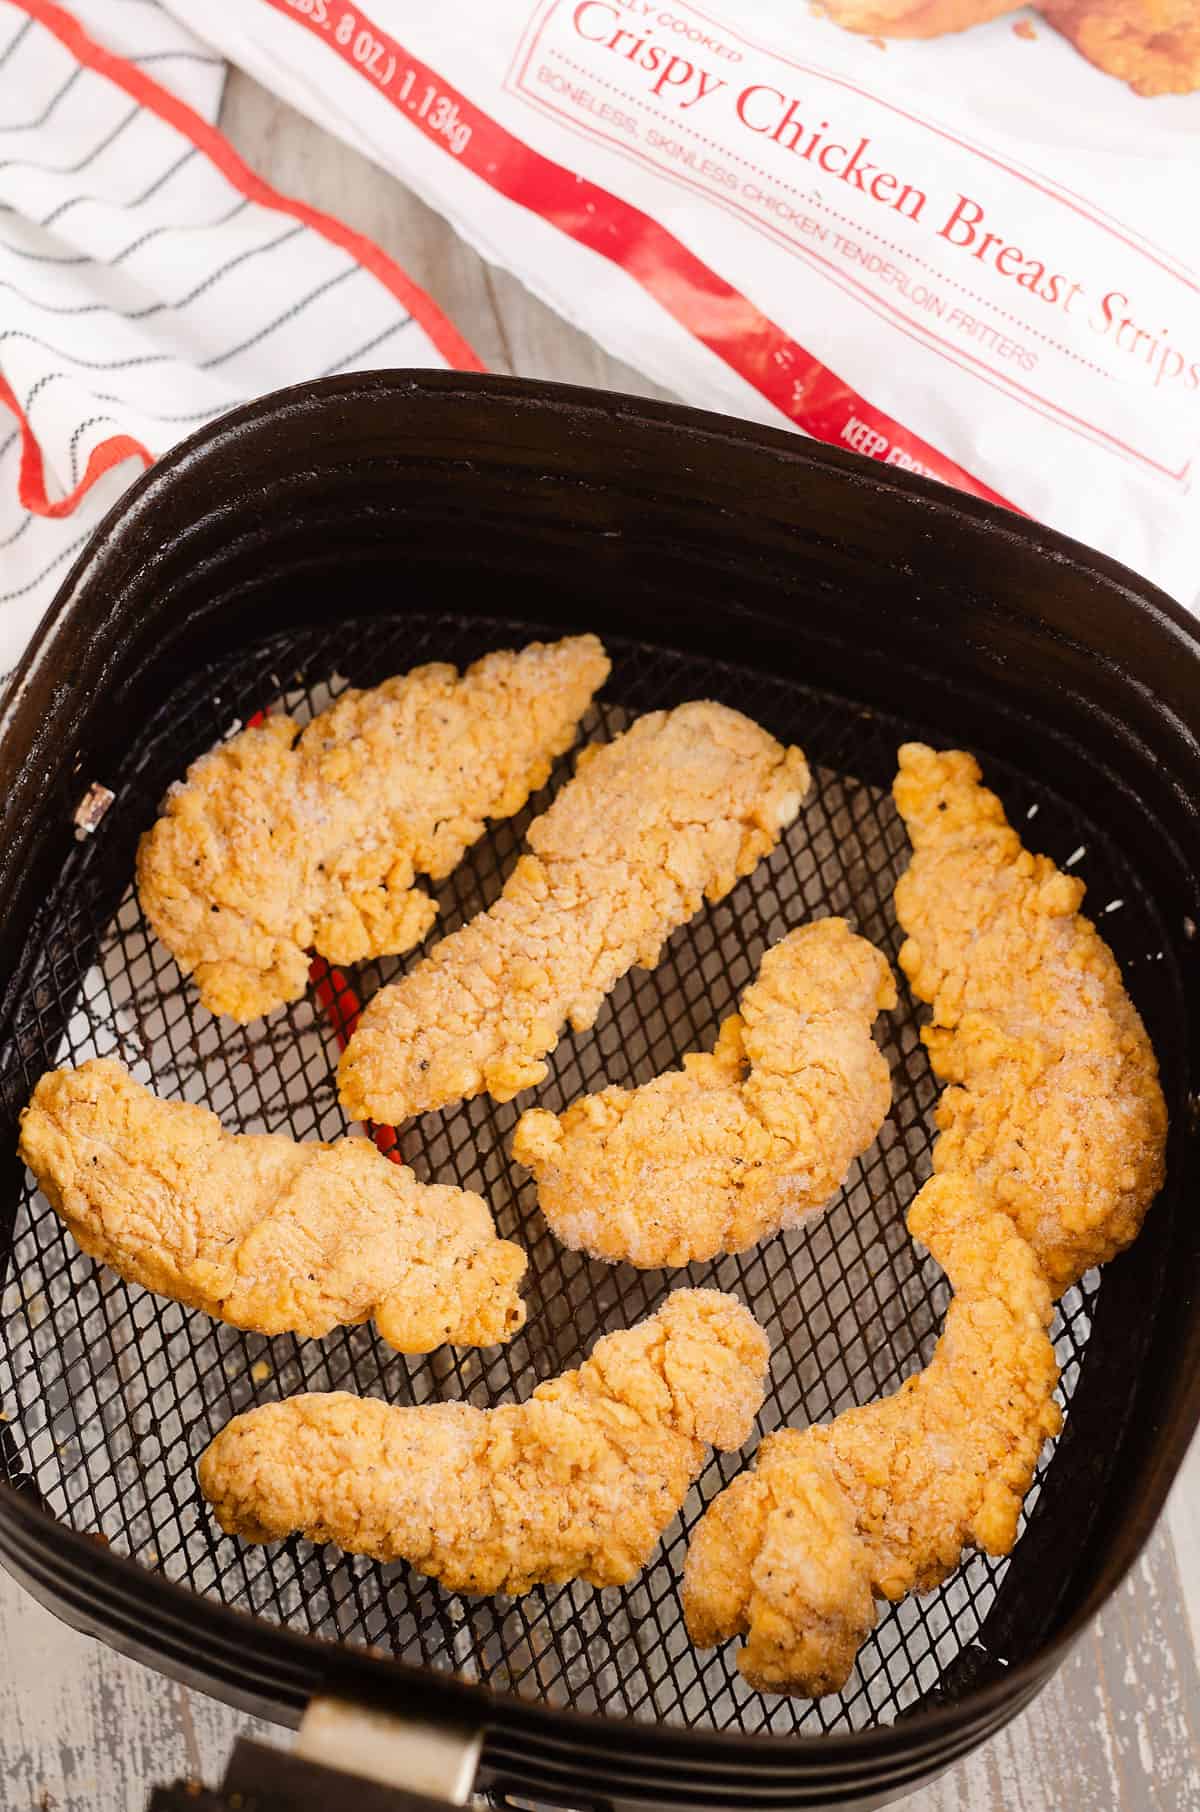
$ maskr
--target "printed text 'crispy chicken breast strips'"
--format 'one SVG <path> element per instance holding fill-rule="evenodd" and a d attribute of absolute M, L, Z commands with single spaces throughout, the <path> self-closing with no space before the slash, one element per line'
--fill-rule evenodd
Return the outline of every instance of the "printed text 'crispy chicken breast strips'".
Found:
<path fill-rule="evenodd" d="M 521 1593 L 535 1584 L 580 1578 L 600 1587 L 625 1583 L 641 1569 L 703 1466 L 708 1446 L 734 1450 L 746 1440 L 761 1402 L 768 1355 L 766 1337 L 737 1299 L 708 1289 L 673 1292 L 658 1312 L 633 1329 L 604 1336 L 581 1367 L 543 1384 L 524 1402 L 484 1411 L 458 1402 L 403 1408 L 343 1393 L 303 1395 L 238 1416 L 213 1441 L 199 1463 L 199 1481 L 224 1531 L 266 1543 L 299 1533 L 386 1561 L 402 1558 L 457 1591 Z"/>
<path fill-rule="evenodd" d="M 956 1292 L 930 1365 L 882 1401 L 844 1412 L 828 1425 L 773 1433 L 761 1444 L 754 1469 L 738 1477 L 711 1505 L 688 1546 L 683 1601 L 689 1632 L 701 1647 L 746 1633 L 738 1667 L 759 1690 L 818 1696 L 842 1688 L 875 1618 L 875 1601 L 934 1588 L 956 1567 L 966 1546 L 1003 1556 L 1015 1542 L 1020 1511 L 1044 1441 L 1061 1423 L 1053 1396 L 1058 1371 L 1048 1330 L 1052 1312 L 1051 1292 L 1033 1252 L 1006 1215 L 989 1207 L 968 1180 L 947 1176 L 928 1181 L 909 1211 L 909 1227 L 945 1269 Z"/>
<path fill-rule="evenodd" d="M 917 998 L 932 1005 L 932 1022 L 924 1034 L 937 1078 L 949 1084 L 938 1105 L 934 1169 L 974 1176 L 990 1202 L 1009 1213 L 1036 1252 L 1057 1296 L 1090 1266 L 1104 1262 L 1131 1242 L 1163 1180 L 1166 1114 L 1153 1050 L 1109 948 L 1079 910 L 1085 884 L 1024 849 L 971 755 L 912 744 L 902 747 L 894 797 L 913 842 L 914 856 L 894 895 L 898 917 L 908 936 L 898 959 Z"/>
<path fill-rule="evenodd" d="M 716 702 L 695 702 L 643 717 L 612 743 L 585 748 L 573 778 L 528 831 L 528 847 L 494 906 L 439 943 L 416 968 L 372 1000 L 340 1064 L 340 1098 L 351 1116 L 392 1123 L 485 1091 L 503 1101 L 546 1078 L 545 1062 L 566 1021 L 578 1032 L 592 1026 L 605 995 L 631 967 L 656 964 L 667 936 L 697 911 L 703 899 L 718 900 L 765 855 L 797 814 L 810 777 L 800 750 L 785 748 L 747 717 Z"/>
<path fill-rule="evenodd" d="M 744 992 L 740 1013 L 724 1021 L 713 1053 L 685 1056 L 682 1067 L 633 1090 L 612 1087 L 574 1102 L 561 1116 L 533 1109 L 518 1122 L 512 1155 L 536 1175 L 540 1207 L 561 1241 L 598 1257 L 648 1267 L 684 1264 L 736 1251 L 801 1220 L 835 1193 L 852 1159 L 874 1140 L 891 1101 L 889 1069 L 870 1032 L 876 1013 L 897 1003 L 891 972 L 883 956 L 836 917 L 795 929 L 764 956 L 757 981 Z"/>
<path fill-rule="evenodd" d="M 134 1282 L 252 1332 L 320 1338 L 337 1326 L 374 1320 L 382 1337 L 400 1352 L 424 1353 L 440 1345 L 485 1346 L 508 1340 L 524 1323 L 525 1309 L 516 1289 L 527 1263 L 519 1246 L 497 1239 L 488 1207 L 479 1196 L 454 1187 L 425 1185 L 362 1139 L 300 1144 L 283 1135 L 231 1135 L 207 1108 L 159 1100 L 111 1059 L 44 1074 L 21 1119 L 20 1154 L 84 1251 Z"/>
<path fill-rule="evenodd" d="M 600 642 L 588 635 L 489 654 L 460 676 L 449 664 L 425 665 L 369 691 L 348 691 L 303 729 L 285 715 L 243 731 L 195 762 L 140 845 L 137 866 L 139 897 L 153 929 L 197 985 L 205 1007 L 245 1022 L 305 993 L 311 951 L 340 964 L 408 950 L 422 938 L 435 917 L 435 904 L 413 881 L 419 873 L 439 881 L 451 872 L 490 819 L 512 816 L 547 778 L 553 759 L 572 744 L 579 720 L 610 669 Z"/>

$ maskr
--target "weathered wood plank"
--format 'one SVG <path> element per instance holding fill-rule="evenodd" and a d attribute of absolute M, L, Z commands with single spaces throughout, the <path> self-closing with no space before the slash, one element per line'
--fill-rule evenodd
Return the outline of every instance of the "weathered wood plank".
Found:
<path fill-rule="evenodd" d="M 1193 1812 L 1200 1807 L 1200 1680 L 1169 1532 L 1164 1520 L 1128 1580 L 1032 1707 L 1008 1729 L 930 1788 L 904 1803 L 909 1812 Z"/>
<path fill-rule="evenodd" d="M 0 1805 L 11 1812 L 142 1812 L 150 1785 L 177 1776 L 218 1779 L 235 1730 L 252 1728 L 252 1721 L 179 1686 L 65 1627 L 0 1571 L 0 1752 Z M 261 1733 L 281 1741 L 280 1734 L 258 1726 Z"/>
<path fill-rule="evenodd" d="M 337 216 L 375 240 L 443 308 L 491 370 L 616 389 L 654 398 L 667 394 L 631 368 L 614 359 L 542 303 L 511 276 L 486 264 L 437 213 L 363 156 L 324 133 L 239 71 L 230 71 L 220 125 L 246 160 L 275 186 Z"/>
<path fill-rule="evenodd" d="M 1190 1623 L 1193 1651 L 1200 1656 L 1200 1436 L 1194 1441 L 1172 1492 L 1166 1514 L 1179 1570 L 1181 1588 Z"/>

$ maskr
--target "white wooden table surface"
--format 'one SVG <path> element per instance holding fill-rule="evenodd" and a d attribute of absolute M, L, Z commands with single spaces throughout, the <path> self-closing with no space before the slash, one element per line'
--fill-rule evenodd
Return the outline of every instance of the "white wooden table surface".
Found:
<path fill-rule="evenodd" d="M 1200 1812 L 1200 1446 L 1193 1452 L 1164 1519 L 1132 1575 L 1032 1708 L 988 1746 L 904 1803 L 907 1812 Z M 61 1626 L 0 1573 L 0 1812 L 143 1812 L 148 1784 L 187 1774 L 215 1783 L 236 1732 L 255 1728 L 243 1716 L 148 1672 Z M 237 148 L 271 183 L 344 219 L 382 244 L 442 305 L 492 369 L 655 395 L 663 394 L 552 314 L 510 277 L 484 264 L 447 225 L 402 187 L 236 73 L 229 80 L 221 123 Z M 257 1727 L 270 1740 L 288 1742 L 287 1734 Z"/>

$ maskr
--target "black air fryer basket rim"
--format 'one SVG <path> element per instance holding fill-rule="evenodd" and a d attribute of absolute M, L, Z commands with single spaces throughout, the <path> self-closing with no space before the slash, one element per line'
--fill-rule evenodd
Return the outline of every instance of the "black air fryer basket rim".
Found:
<path fill-rule="evenodd" d="M 114 1625 L 112 1613 L 87 1614 L 89 1576 L 96 1602 L 124 1603 L 143 1625 L 145 1650 L 158 1653 L 189 1631 L 201 1674 L 231 1696 L 295 1714 L 312 1691 L 338 1685 L 475 1707 L 490 1733 L 520 1733 L 533 1742 L 606 1757 L 618 1750 L 635 1766 L 673 1762 L 753 1774 L 755 1787 L 786 1786 L 810 1769 L 899 1779 L 928 1748 L 942 1765 L 1022 1708 L 1129 1568 L 1161 1507 L 1200 1414 L 1200 1372 L 1140 1497 L 1135 1538 L 1062 1628 L 1036 1655 L 959 1703 L 925 1709 L 915 1722 L 812 1737 L 703 1733 L 554 1708 L 309 1636 L 192 1593 L 59 1523 L 8 1489 L 0 1495 L 0 1550 L 33 1590 L 53 1601 L 60 1585 L 75 1622 Z M 1160 669 L 1175 698 L 1157 700 L 1157 710 L 1194 744 L 1200 708 L 1187 712 L 1186 684 L 1200 674 L 1200 639 L 1187 613 L 1137 576 L 1061 535 L 920 478 L 773 430 L 675 406 L 526 381 L 443 373 L 394 372 L 325 380 L 261 398 L 199 431 L 147 472 L 109 513 L 67 578 L 0 703 L 0 819 L 7 847 L 0 850 L 0 895 L 10 892 L 13 865 L 5 855 L 32 832 L 39 755 L 44 760 L 56 710 L 69 718 L 77 677 L 65 682 L 52 673 L 61 642 L 88 633 L 85 663 L 91 684 L 115 661 L 131 626 L 106 607 L 105 574 L 150 527 L 164 495 L 187 483 L 191 466 L 220 451 L 236 460 L 238 444 L 295 415 L 338 405 L 423 402 L 435 408 L 465 399 L 493 410 L 498 433 L 509 411 L 530 410 L 555 419 L 567 439 L 599 421 L 611 429 L 639 426 L 682 445 L 704 442 L 787 464 L 799 485 L 807 472 L 835 473 L 867 510 L 877 498 L 905 499 L 927 522 L 931 539 L 973 524 L 994 548 L 1022 547 L 1065 572 L 1084 573 L 1111 611 L 1131 613 L 1145 637 L 1157 641 Z M 251 1656 L 258 1675 L 241 1690 L 235 1683 L 238 1653 Z M 211 1658 L 228 1657 L 223 1681 Z"/>

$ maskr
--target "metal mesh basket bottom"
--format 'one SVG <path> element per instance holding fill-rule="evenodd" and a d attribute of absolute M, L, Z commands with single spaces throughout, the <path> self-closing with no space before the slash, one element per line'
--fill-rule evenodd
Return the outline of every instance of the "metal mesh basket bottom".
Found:
<path fill-rule="evenodd" d="M 974 1557 L 939 1591 L 884 1612 L 844 1693 L 812 1704 L 759 1697 L 739 1680 L 732 1649 L 699 1655 L 685 1633 L 678 1591 L 688 1536 L 705 1506 L 744 1463 L 740 1455 L 714 1458 L 644 1574 L 626 1590 L 537 1589 L 521 1600 L 464 1600 L 409 1572 L 293 1542 L 263 1550 L 220 1537 L 198 1494 L 193 1463 L 212 1434 L 240 1409 L 296 1391 L 344 1387 L 414 1404 L 458 1396 L 486 1407 L 578 1362 L 602 1331 L 633 1324 L 685 1281 L 735 1290 L 767 1327 L 774 1358 L 759 1430 L 820 1419 L 891 1390 L 929 1358 L 948 1295 L 941 1273 L 911 1245 L 901 1217 L 928 1169 L 934 1087 L 907 995 L 882 1032 L 895 1083 L 891 1117 L 831 1208 L 800 1231 L 684 1275 L 596 1265 L 556 1244 L 506 1151 L 518 1108 L 477 1100 L 405 1128 L 402 1151 L 420 1176 L 452 1179 L 489 1197 L 501 1231 L 530 1252 L 528 1327 L 503 1350 L 398 1358 L 362 1327 L 315 1344 L 245 1335 L 130 1286 L 82 1256 L 28 1178 L 17 1213 L 0 1336 L 3 1454 L 10 1479 L 36 1491 L 52 1514 L 198 1591 L 324 1637 L 362 1644 L 547 1702 L 704 1728 L 816 1733 L 888 1721 L 926 1692 L 975 1637 L 1004 1580 L 1005 1564 Z M 547 631 L 540 626 L 405 618 L 261 644 L 178 688 L 109 781 L 118 797 L 98 834 L 69 861 L 0 1084 L 22 1098 L 46 1064 L 114 1052 L 165 1095 L 207 1103 L 230 1127 L 329 1137 L 346 1129 L 332 1083 L 337 1050 L 328 1024 L 311 998 L 244 1029 L 208 1016 L 146 927 L 129 884 L 133 847 L 167 784 L 232 725 L 281 698 L 303 716 L 348 683 L 367 684 L 428 658 L 462 661 Z M 886 791 L 898 741 L 922 730 L 790 683 L 696 657 L 625 643 L 589 733 L 609 736 L 637 712 L 704 694 L 725 699 L 808 750 L 817 780 L 804 812 L 773 857 L 721 904 L 678 932 L 656 972 L 635 972 L 615 990 L 592 1034 L 563 1037 L 539 1100 L 554 1108 L 606 1081 L 637 1083 L 710 1042 L 772 940 L 810 916 L 841 912 L 894 959 L 899 943 L 890 897 L 908 845 Z M 1116 852 L 1037 784 L 992 769 L 1014 820 L 1061 863 L 1071 856 L 1090 882 L 1092 910 L 1120 902 L 1123 947 L 1152 960 L 1161 944 L 1152 909 Z M 441 932 L 495 897 L 532 817 L 569 770 L 567 761 L 519 819 L 493 828 L 439 893 Z M 1067 1405 L 1080 1372 L 1097 1278 L 1066 1298 L 1056 1328 Z M 402 964 L 365 964 L 354 983 L 366 998 Z"/>

